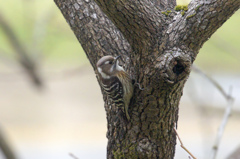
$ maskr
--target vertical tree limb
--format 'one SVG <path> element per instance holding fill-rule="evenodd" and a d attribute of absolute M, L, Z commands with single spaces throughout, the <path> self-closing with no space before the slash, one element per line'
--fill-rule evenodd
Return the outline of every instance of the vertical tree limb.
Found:
<path fill-rule="evenodd" d="M 223 133 L 229 118 L 231 114 L 233 105 L 234 99 L 231 94 L 232 89 L 230 86 L 229 93 L 225 92 L 221 85 L 212 78 L 203 72 L 198 68 L 195 65 L 192 67 L 194 71 L 200 74 L 208 79 L 220 92 L 223 95 L 227 102 L 227 107 L 225 108 L 225 112 L 221 123 L 217 132 L 217 134 L 213 147 L 212 154 L 211 158 L 214 159 L 216 158 L 218 151 L 221 139 L 223 135 Z"/>
<path fill-rule="evenodd" d="M 149 46 L 149 43 L 156 43 L 152 37 L 159 35 L 161 33 L 162 27 L 164 23 L 164 16 L 161 12 L 160 8 L 151 1 L 153 0 L 135 1 L 130 1 L 120 0 L 116 1 L 110 0 L 95 0 L 101 9 L 109 18 L 123 34 L 130 44 L 138 53 L 142 53 L 143 50 L 138 50 L 142 47 L 138 47 L 139 45 L 144 46 Z M 164 4 L 165 6 L 168 4 Z"/>
<path fill-rule="evenodd" d="M 108 125 L 108 149 L 107 158 L 173 158 L 175 153 L 176 135 L 173 128 L 178 119 L 178 107 L 184 85 L 190 72 L 191 66 L 200 48 L 199 46 L 194 48 L 184 41 L 185 36 L 195 32 L 192 28 L 185 29 L 186 25 L 181 13 L 172 10 L 169 14 L 163 14 L 158 6 L 154 5 L 153 0 L 134 1 L 112 0 L 94 0 L 99 4 L 99 8 L 92 0 L 54 0 L 74 32 L 79 41 L 82 45 L 93 67 L 96 71 L 96 61 L 103 55 L 124 55 L 125 65 L 133 71 L 126 70 L 131 75 L 136 74 L 136 80 L 144 87 L 144 91 L 135 88 L 133 99 L 129 106 L 130 121 L 125 123 L 121 121 L 114 103 L 104 95 L 105 107 L 107 113 Z M 232 9 L 223 19 L 226 18 L 236 10 Z M 223 21 L 216 19 L 217 23 L 222 25 Z M 217 5 L 218 1 L 214 1 L 211 5 Z M 210 31 L 216 31 L 217 27 Z M 201 25 L 197 22 L 196 25 Z M 210 34 L 205 35 L 210 37 Z"/>
<path fill-rule="evenodd" d="M 225 109 L 224 115 L 222 119 L 222 121 L 218 129 L 217 135 L 213 146 L 212 157 L 210 158 L 215 159 L 216 159 L 220 143 L 224 131 L 227 123 L 232 111 L 233 103 L 234 100 L 233 99 L 231 96 L 231 90 L 232 92 L 231 87 L 229 93 L 228 98 L 226 98 L 227 102 L 227 107 Z"/>

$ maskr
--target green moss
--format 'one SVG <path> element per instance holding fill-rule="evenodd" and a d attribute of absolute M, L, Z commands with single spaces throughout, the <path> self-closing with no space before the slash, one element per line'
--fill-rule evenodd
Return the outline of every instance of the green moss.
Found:
<path fill-rule="evenodd" d="M 166 12 L 160 12 L 163 14 L 167 16 L 169 15 L 170 12 L 171 14 L 171 10 L 167 10 Z"/>
<path fill-rule="evenodd" d="M 199 11 L 197 10 L 203 5 L 200 5 L 196 7 L 195 10 L 195 11 Z"/>
<path fill-rule="evenodd" d="M 182 6 L 180 5 L 176 5 L 178 6 L 175 6 L 174 10 L 177 11 L 178 11 L 182 10 Z"/>
<path fill-rule="evenodd" d="M 168 16 L 168 13 L 166 12 L 160 12 L 163 14 L 167 16 Z"/>
<path fill-rule="evenodd" d="M 181 10 L 188 11 L 188 5 L 183 5 L 182 8 L 183 9 Z"/>
<path fill-rule="evenodd" d="M 188 5 L 177 5 L 174 9 L 175 11 L 179 11 L 183 10 L 184 11 L 188 11 Z"/>
<path fill-rule="evenodd" d="M 133 144 L 129 145 L 126 145 L 124 149 L 123 147 L 124 150 L 128 150 L 128 152 L 126 155 L 124 152 L 119 149 L 117 149 L 117 150 L 113 152 L 114 158 L 115 159 L 121 159 L 126 158 L 137 159 L 138 157 L 136 153 L 136 150 L 135 150 L 137 146 L 137 144 Z"/>
<path fill-rule="evenodd" d="M 124 157 L 124 153 L 121 152 L 120 149 L 117 149 L 117 150 L 113 152 L 114 158 L 115 159 L 125 158 Z"/>
<path fill-rule="evenodd" d="M 183 17 L 185 15 L 185 11 L 182 11 L 181 14 Z"/>
<path fill-rule="evenodd" d="M 188 20 L 190 18 L 191 18 L 197 14 L 195 13 L 191 15 L 186 18 Z"/>

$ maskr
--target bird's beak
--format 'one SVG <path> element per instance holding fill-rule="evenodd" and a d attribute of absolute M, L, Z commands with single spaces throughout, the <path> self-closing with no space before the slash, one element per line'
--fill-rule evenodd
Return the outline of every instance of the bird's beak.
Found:
<path fill-rule="evenodd" d="M 117 55 L 114 59 L 114 66 L 112 67 L 116 68 L 117 63 L 118 59 L 122 56 L 120 54 L 118 57 Z"/>
<path fill-rule="evenodd" d="M 117 55 L 114 59 L 114 63 L 116 64 L 118 59 L 122 56 L 120 54 L 118 57 Z"/>
<path fill-rule="evenodd" d="M 115 61 L 116 61 L 122 56 L 120 55 L 116 57 L 115 56 Z"/>

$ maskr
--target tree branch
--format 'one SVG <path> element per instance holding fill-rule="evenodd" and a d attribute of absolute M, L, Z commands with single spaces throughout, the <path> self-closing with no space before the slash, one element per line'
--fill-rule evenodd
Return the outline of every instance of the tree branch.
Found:
<path fill-rule="evenodd" d="M 231 94 L 231 87 L 229 93 L 226 92 L 221 86 L 221 85 L 208 75 L 203 72 L 198 68 L 194 65 L 193 65 L 192 69 L 196 72 L 207 78 L 220 92 L 225 98 L 227 101 L 227 107 L 226 107 L 224 115 L 221 123 L 218 130 L 215 142 L 213 146 L 212 159 L 215 159 L 217 155 L 218 150 L 221 139 L 225 128 L 228 120 L 231 114 L 234 99 Z"/>
<path fill-rule="evenodd" d="M 212 157 L 210 158 L 215 159 L 216 159 L 217 154 L 219 147 L 221 139 L 223 135 L 223 133 L 229 118 L 231 114 L 234 100 L 231 96 L 231 89 L 230 87 L 230 91 L 228 96 L 231 98 L 227 98 L 227 106 L 225 110 L 224 117 L 223 115 L 222 121 L 219 127 L 215 141 L 213 147 Z"/>
<path fill-rule="evenodd" d="M 124 38 L 121 33 L 100 9 L 97 5 L 93 0 L 83 1 L 85 0 L 54 0 L 56 4 L 59 8 L 70 26 L 74 32 L 77 38 L 81 44 L 93 67 L 96 69 L 96 64 L 98 59 L 104 55 L 122 55 L 126 60 L 128 55 L 129 57 L 130 48 L 129 44 Z M 128 63 L 130 61 L 125 61 Z"/>
<path fill-rule="evenodd" d="M 69 152 L 69 156 L 73 158 L 74 159 L 78 159 L 74 154 L 70 153 Z"/>
<path fill-rule="evenodd" d="M 171 38 L 182 37 L 183 37 L 183 41 L 181 38 L 178 42 L 180 42 L 185 45 L 192 50 L 197 51 L 201 48 L 204 42 L 208 40 L 211 36 L 229 17 L 234 14 L 234 12 L 238 10 L 240 6 L 240 1 L 238 0 L 192 0 L 188 6 L 188 12 L 187 10 L 182 16 L 180 11 L 175 17 L 176 20 L 170 25 L 177 27 L 172 27 L 178 30 L 178 35 L 170 28 L 169 32 Z"/>
<path fill-rule="evenodd" d="M 238 147 L 237 147 L 235 151 L 226 158 L 228 159 L 239 159 L 240 157 L 240 146 Z"/>
<path fill-rule="evenodd" d="M 181 140 L 180 136 L 179 136 L 177 131 L 175 127 L 173 128 L 175 132 L 175 133 L 177 136 L 179 140 L 181 148 L 182 147 L 193 159 L 198 159 L 184 146 L 182 141 Z"/>
<path fill-rule="evenodd" d="M 123 34 L 135 51 L 139 52 L 139 46 L 148 46 L 156 41 L 151 41 L 161 32 L 164 15 L 161 12 L 159 7 L 152 2 L 152 0 L 137 1 L 135 0 L 130 1 L 120 0 L 116 1 L 110 0 L 95 0 L 104 13 L 110 18 Z"/>
<path fill-rule="evenodd" d="M 173 9 L 176 5 L 176 0 L 152 0 L 155 4 L 159 6 L 161 10 L 168 10 Z"/>
<path fill-rule="evenodd" d="M 16 159 L 16 157 L 12 149 L 9 145 L 4 136 L 1 130 L 0 131 L 0 148 L 6 158 L 7 159 Z"/>
<path fill-rule="evenodd" d="M 232 99 L 231 95 L 230 97 L 229 94 L 225 91 L 224 90 L 220 84 L 213 79 L 213 78 L 202 71 L 195 65 L 193 65 L 192 68 L 192 70 L 200 74 L 204 77 L 208 79 L 220 92 L 225 98 L 226 100 L 231 99 Z"/>
<path fill-rule="evenodd" d="M 99 4 L 100 8 L 91 0 L 54 0 L 71 27 L 86 53 L 92 65 L 96 69 L 95 65 L 100 56 L 110 54 L 114 55 L 118 54 L 123 55 L 132 61 L 130 62 L 125 60 L 125 64 L 136 69 L 136 80 L 144 87 L 144 91 L 135 89 L 129 108 L 131 115 L 131 120 L 126 123 L 122 117 L 121 113 L 113 102 L 104 94 L 105 107 L 107 114 L 108 128 L 107 139 L 108 137 L 107 158 L 137 158 L 173 158 L 175 152 L 176 136 L 171 126 L 178 121 L 178 107 L 184 84 L 188 76 L 197 51 L 189 49 L 185 44 L 186 39 L 182 42 L 184 36 L 193 30 L 186 30 L 185 34 L 180 35 L 181 31 L 185 29 L 186 16 L 184 26 L 174 22 L 183 22 L 178 19 L 183 19 L 181 14 L 173 11 L 168 14 L 161 13 L 160 8 L 153 3 L 153 0 L 103 0 L 94 0 Z"/>
<path fill-rule="evenodd" d="M 23 45 L 19 40 L 16 35 L 15 35 L 13 30 L 6 20 L 4 18 L 0 12 L 0 25 L 2 28 L 4 32 L 9 40 L 10 43 L 17 54 L 19 59 L 19 61 L 22 66 L 29 76 L 33 82 L 36 86 L 41 87 L 43 83 L 38 73 L 35 63 L 29 56 Z"/>

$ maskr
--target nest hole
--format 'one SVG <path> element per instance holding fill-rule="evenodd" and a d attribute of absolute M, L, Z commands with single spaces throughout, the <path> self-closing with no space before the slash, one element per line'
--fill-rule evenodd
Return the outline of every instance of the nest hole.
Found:
<path fill-rule="evenodd" d="M 173 71 L 177 76 L 184 72 L 185 68 L 184 64 L 180 61 L 178 60 L 177 59 L 174 63 Z"/>

